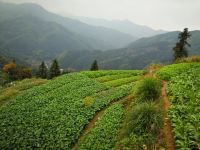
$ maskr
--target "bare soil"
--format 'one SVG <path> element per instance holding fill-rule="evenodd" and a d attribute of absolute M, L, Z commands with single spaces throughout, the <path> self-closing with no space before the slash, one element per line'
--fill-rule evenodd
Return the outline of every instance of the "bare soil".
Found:
<path fill-rule="evenodd" d="M 164 103 L 163 107 L 164 107 L 165 112 L 164 117 L 164 125 L 163 134 L 165 142 L 166 148 L 166 150 L 175 150 L 175 146 L 174 137 L 172 132 L 172 128 L 171 123 L 169 117 L 167 113 L 169 108 L 170 108 L 170 102 L 167 96 L 166 88 L 167 86 L 167 82 L 165 81 L 163 81 L 162 96 Z"/>

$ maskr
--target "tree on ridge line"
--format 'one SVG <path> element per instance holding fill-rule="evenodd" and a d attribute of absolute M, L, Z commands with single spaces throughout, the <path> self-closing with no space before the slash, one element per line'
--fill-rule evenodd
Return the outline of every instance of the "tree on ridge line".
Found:
<path fill-rule="evenodd" d="M 176 60 L 181 58 L 188 57 L 188 53 L 186 47 L 187 46 L 191 47 L 189 46 L 191 46 L 188 42 L 187 40 L 191 37 L 191 35 L 189 31 L 188 32 L 188 28 L 185 28 L 183 32 L 179 33 L 179 37 L 178 35 L 179 42 L 177 42 L 175 47 L 173 48 L 174 54 L 174 61 L 176 61 Z"/>

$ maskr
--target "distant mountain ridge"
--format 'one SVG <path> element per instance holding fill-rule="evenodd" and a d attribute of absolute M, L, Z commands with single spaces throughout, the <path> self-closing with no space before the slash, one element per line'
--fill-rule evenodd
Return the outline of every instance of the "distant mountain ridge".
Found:
<path fill-rule="evenodd" d="M 128 20 L 111 20 L 101 19 L 91 18 L 85 17 L 71 16 L 71 18 L 77 19 L 81 21 L 90 25 L 99 26 L 100 26 L 117 30 L 121 32 L 129 34 L 138 39 L 144 37 L 149 37 L 154 36 L 160 34 L 166 33 L 169 31 L 159 30 L 155 30 L 147 26 L 141 25 L 136 24 Z"/>
<path fill-rule="evenodd" d="M 103 50 L 117 48 L 121 48 L 125 46 L 136 39 L 131 36 L 131 35 L 120 32 L 119 31 L 103 27 L 98 27 L 89 25 L 74 19 L 69 18 L 60 16 L 58 15 L 47 11 L 40 6 L 36 4 L 29 3 L 21 4 L 16 4 L 4 3 L 0 2 L 0 11 L 1 15 L 0 16 L 1 22 L 2 22 L 8 19 L 14 19 L 19 16 L 25 16 L 23 15 L 35 17 L 42 20 L 42 21 L 46 21 L 50 23 L 54 22 L 66 28 L 70 31 L 83 37 L 84 37 L 85 41 L 87 41 L 87 44 L 92 45 L 92 49 L 99 49 Z"/>

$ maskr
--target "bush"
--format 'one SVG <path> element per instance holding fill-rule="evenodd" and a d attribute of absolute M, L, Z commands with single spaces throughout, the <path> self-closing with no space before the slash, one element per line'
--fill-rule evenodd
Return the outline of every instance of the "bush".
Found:
<path fill-rule="evenodd" d="M 141 102 L 152 102 L 156 100 L 160 97 L 161 91 L 161 81 L 157 79 L 152 77 L 147 77 L 149 78 L 146 78 L 138 84 L 138 86 L 136 92 L 137 99 Z"/>
<path fill-rule="evenodd" d="M 0 71 L 0 87 L 5 85 L 5 84 L 9 82 L 9 79 L 7 74 Z"/>

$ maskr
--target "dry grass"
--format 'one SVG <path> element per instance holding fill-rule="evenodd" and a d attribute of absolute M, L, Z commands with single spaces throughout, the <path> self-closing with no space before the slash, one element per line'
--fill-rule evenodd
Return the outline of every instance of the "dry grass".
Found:
<path fill-rule="evenodd" d="M 195 55 L 190 57 L 189 57 L 176 60 L 175 64 L 176 63 L 187 63 L 196 62 L 200 62 L 200 55 Z"/>

